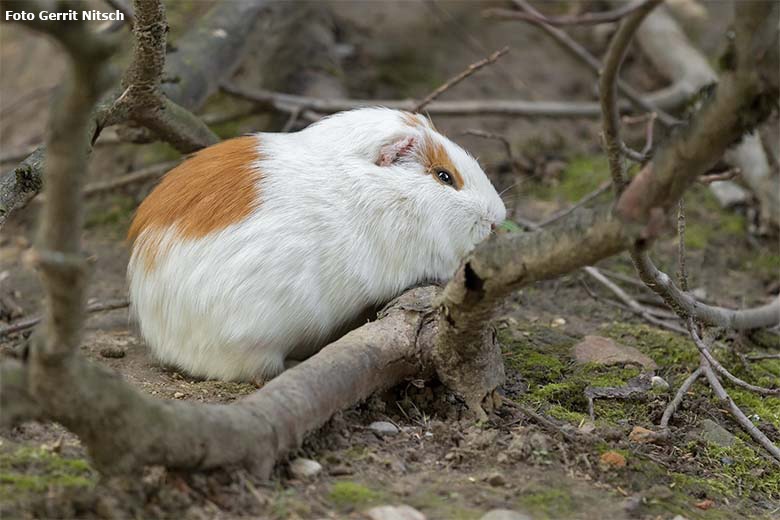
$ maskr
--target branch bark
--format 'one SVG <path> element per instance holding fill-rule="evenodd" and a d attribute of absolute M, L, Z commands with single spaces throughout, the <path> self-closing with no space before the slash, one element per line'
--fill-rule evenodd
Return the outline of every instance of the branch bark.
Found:
<path fill-rule="evenodd" d="M 249 35 L 261 13 L 266 7 L 266 2 L 222 2 L 203 16 L 197 25 L 177 41 L 177 51 L 168 55 L 164 73 L 165 81 L 161 86 L 163 93 L 173 102 L 189 110 L 195 110 L 201 106 L 208 96 L 217 89 L 219 81 L 231 74 L 239 64 L 245 50 Z M 23 208 L 40 190 L 43 183 L 44 159 L 47 153 L 44 146 L 36 150 L 18 166 L 0 176 L 0 228 L 14 211 Z M 108 109 L 121 94 L 121 90 L 117 89 L 109 94 L 101 103 L 96 113 L 103 109 Z M 91 138 L 94 134 L 97 124 L 93 122 L 87 133 Z M 5 10 L 8 2 L 1 4 Z M 198 67 L 192 66 L 197 61 Z"/>
<path fill-rule="evenodd" d="M 666 8 L 662 6 L 651 14 L 637 31 L 637 40 L 643 50 L 659 72 L 674 83 L 668 90 L 668 94 L 683 100 L 691 99 L 703 88 L 718 81 L 717 74 L 705 56 L 695 48 Z M 754 133 L 746 136 L 725 155 L 726 161 L 743 172 L 743 178 L 760 202 L 763 222 L 771 222 L 780 228 L 780 179 L 773 177 L 765 151 L 757 134 Z M 723 188 L 721 184 L 716 184 L 710 187 L 718 199 Z M 612 2 L 616 5 L 623 2 Z"/>
<path fill-rule="evenodd" d="M 676 205 L 684 190 L 700 175 L 710 169 L 727 148 L 766 117 L 773 110 L 778 94 L 777 84 L 757 72 L 765 68 L 776 70 L 779 64 L 763 62 L 773 54 L 767 51 L 777 44 L 777 24 L 772 12 L 778 6 L 768 3 L 745 3 L 737 4 L 738 67 L 725 75 L 711 98 L 689 124 L 664 144 L 621 195 L 614 209 L 582 210 L 574 212 L 547 231 L 492 237 L 478 246 L 447 285 L 439 303 L 439 334 L 434 355 L 437 362 L 437 373 L 444 382 L 464 395 L 472 408 L 491 395 L 502 374 L 463 381 L 461 374 L 469 372 L 469 362 L 477 368 L 499 365 L 500 352 L 488 341 L 489 335 L 485 328 L 494 311 L 509 291 L 537 280 L 560 275 L 640 244 L 646 245 L 657 235 L 665 213 Z"/>

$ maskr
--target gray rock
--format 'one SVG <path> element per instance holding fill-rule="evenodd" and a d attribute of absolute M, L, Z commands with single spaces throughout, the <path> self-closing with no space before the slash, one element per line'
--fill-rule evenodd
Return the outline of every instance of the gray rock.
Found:
<path fill-rule="evenodd" d="M 381 435 L 395 435 L 399 433 L 399 429 L 393 424 L 389 422 L 383 421 L 377 421 L 370 424 L 368 428 L 377 433 Z"/>
<path fill-rule="evenodd" d="M 426 520 L 426 517 L 419 511 L 407 505 L 399 505 L 397 506 L 386 505 L 374 507 L 365 512 L 364 515 L 371 520 Z"/>
<path fill-rule="evenodd" d="M 669 390 L 670 386 L 664 379 L 658 376 L 653 376 L 651 379 L 651 384 L 653 388 L 660 391 L 664 391 L 664 392 Z"/>
<path fill-rule="evenodd" d="M 309 459 L 301 458 L 297 458 L 290 462 L 289 467 L 290 474 L 294 477 L 300 479 L 307 479 L 312 478 L 322 471 L 322 465 L 316 461 Z"/>
<path fill-rule="evenodd" d="M 732 446 L 735 441 L 734 435 L 729 432 L 724 428 L 710 419 L 705 419 L 701 421 L 699 435 L 702 439 L 715 444 L 726 447 Z"/>
<path fill-rule="evenodd" d="M 529 516 L 515 511 L 504 509 L 495 509 L 482 516 L 480 520 L 533 520 Z"/>
<path fill-rule="evenodd" d="M 653 370 L 657 368 L 656 363 L 650 358 L 635 348 L 618 343 L 609 338 L 589 335 L 585 337 L 582 341 L 573 347 L 573 355 L 576 361 L 581 364 L 588 363 L 593 363 L 606 366 L 610 365 L 631 363 L 640 365 L 646 369 Z"/>

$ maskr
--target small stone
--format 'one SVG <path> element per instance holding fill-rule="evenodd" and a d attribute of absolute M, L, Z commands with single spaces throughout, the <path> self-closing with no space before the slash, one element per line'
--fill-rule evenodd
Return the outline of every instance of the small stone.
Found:
<path fill-rule="evenodd" d="M 99 352 L 102 357 L 109 358 L 121 358 L 125 357 L 126 353 L 125 348 L 118 346 L 107 346 L 103 348 Z"/>
<path fill-rule="evenodd" d="M 343 464 L 339 464 L 329 468 L 328 473 L 333 476 L 341 476 L 350 475 L 355 472 L 349 467 Z"/>
<path fill-rule="evenodd" d="M 181 399 L 185 397 L 185 394 L 177 391 L 177 392 L 174 393 L 173 397 L 176 399 Z"/>
<path fill-rule="evenodd" d="M 646 443 L 654 441 L 655 432 L 646 428 L 639 426 L 635 426 L 632 430 L 629 435 L 629 441 L 637 443 Z"/>
<path fill-rule="evenodd" d="M 551 325 L 553 327 L 559 327 L 565 325 L 567 323 L 565 319 L 559 317 L 552 320 Z"/>
<path fill-rule="evenodd" d="M 710 500 L 711 499 L 706 499 L 701 501 L 694 504 L 695 507 L 702 510 L 707 510 L 711 508 L 714 504 L 714 501 Z"/>
<path fill-rule="evenodd" d="M 653 376 L 651 379 L 651 384 L 654 389 L 665 392 L 669 390 L 670 386 L 664 379 L 658 376 Z"/>
<path fill-rule="evenodd" d="M 369 520 L 426 520 L 426 517 L 419 511 L 407 505 L 399 505 L 397 506 L 385 505 L 383 506 L 378 506 L 368 510 L 364 514 Z"/>
<path fill-rule="evenodd" d="M 699 435 L 703 440 L 725 447 L 729 447 L 733 445 L 735 441 L 734 435 L 729 432 L 724 428 L 715 422 L 709 419 L 705 419 L 701 421 Z"/>
<path fill-rule="evenodd" d="M 506 509 L 495 509 L 490 511 L 481 517 L 480 520 L 531 520 L 531 517 L 521 513 L 514 511 Z"/>
<path fill-rule="evenodd" d="M 594 422 L 590 420 L 586 420 L 582 422 L 582 424 L 578 427 L 578 431 L 584 434 L 589 434 L 594 432 L 596 428 L 596 426 Z"/>
<path fill-rule="evenodd" d="M 294 478 L 303 479 L 308 479 L 314 477 L 322 471 L 322 465 L 316 461 L 304 458 L 297 458 L 289 463 L 289 472 Z"/>
<path fill-rule="evenodd" d="M 395 435 L 399 433 L 399 429 L 393 424 L 389 422 L 385 421 L 377 421 L 372 423 L 367 427 L 376 433 L 382 435 Z"/>
<path fill-rule="evenodd" d="M 677 515 L 671 520 L 688 520 L 687 518 L 681 515 Z"/>
<path fill-rule="evenodd" d="M 613 468 L 622 468 L 626 466 L 626 461 L 624 456 L 617 452 L 613 451 L 607 451 L 601 455 L 600 460 L 601 464 Z"/>
<path fill-rule="evenodd" d="M 499 473 L 500 472 L 496 472 L 487 477 L 487 481 L 491 486 L 498 487 L 502 487 L 506 485 L 506 480 L 503 474 Z"/>
<path fill-rule="evenodd" d="M 656 363 L 650 358 L 635 348 L 618 343 L 611 339 L 605 337 L 589 335 L 573 347 L 573 354 L 576 362 L 581 364 L 590 363 L 607 366 L 611 365 L 631 363 L 640 365 L 646 369 L 653 370 L 657 368 Z"/>

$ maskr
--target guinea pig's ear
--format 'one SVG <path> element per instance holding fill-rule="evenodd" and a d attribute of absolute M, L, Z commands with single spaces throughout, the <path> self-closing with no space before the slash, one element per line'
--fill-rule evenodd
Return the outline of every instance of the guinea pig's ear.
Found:
<path fill-rule="evenodd" d="M 401 161 L 413 159 L 415 154 L 418 138 L 414 136 L 402 136 L 383 146 L 376 161 L 377 166 L 387 166 L 401 162 Z"/>

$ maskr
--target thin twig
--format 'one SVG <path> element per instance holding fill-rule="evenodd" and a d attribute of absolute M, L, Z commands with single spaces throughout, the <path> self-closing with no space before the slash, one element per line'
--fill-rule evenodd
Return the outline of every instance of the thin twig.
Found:
<path fill-rule="evenodd" d="M 586 13 L 578 15 L 556 16 L 551 17 L 540 14 L 498 8 L 488 9 L 483 12 L 483 16 L 490 18 L 508 20 L 520 20 L 546 23 L 553 26 L 572 25 L 593 25 L 616 22 L 639 8 L 647 0 L 639 0 L 634 2 L 609 11 L 590 13 Z"/>
<path fill-rule="evenodd" d="M 682 326 L 659 319 L 654 316 L 646 309 L 622 289 L 607 278 L 594 267 L 585 267 L 584 270 L 593 278 L 609 290 L 616 296 L 634 313 L 651 323 L 676 332 L 686 334 L 686 329 Z"/>
<path fill-rule="evenodd" d="M 479 137 L 485 139 L 499 140 L 503 145 L 512 169 L 513 173 L 518 174 L 517 168 L 518 162 L 515 158 L 511 148 L 511 145 L 508 139 L 503 135 L 476 129 L 468 129 L 461 133 L 463 135 L 467 135 Z"/>
<path fill-rule="evenodd" d="M 559 433 L 567 440 L 571 442 L 582 442 L 582 440 L 590 440 L 592 436 L 580 432 L 574 433 L 567 431 L 551 419 L 534 411 L 527 407 L 502 396 L 502 402 L 507 405 L 519 411 L 523 414 L 531 418 L 540 425 L 554 433 Z"/>
<path fill-rule="evenodd" d="M 600 116 L 600 108 L 597 103 L 585 102 L 530 101 L 518 100 L 499 100 L 488 99 L 469 101 L 433 101 L 425 108 L 425 112 L 433 115 L 456 116 L 485 115 L 542 117 L 562 118 L 581 117 L 593 118 Z M 291 113 L 301 107 L 304 118 L 311 111 L 321 114 L 328 114 L 357 108 L 381 106 L 398 110 L 413 111 L 416 103 L 412 100 L 370 99 L 328 99 L 294 95 L 259 89 L 249 89 L 224 81 L 220 86 L 225 93 L 254 103 L 261 109 Z"/>
<path fill-rule="evenodd" d="M 620 123 L 617 102 L 618 79 L 621 66 L 625 58 L 629 45 L 633 39 L 637 29 L 647 15 L 660 4 L 661 0 L 649 0 L 642 3 L 640 8 L 631 13 L 621 24 L 610 42 L 604 62 L 604 66 L 601 72 L 599 85 L 603 119 L 603 134 L 607 156 L 616 194 L 622 193 L 627 182 L 621 155 Z"/>
<path fill-rule="evenodd" d="M 419 112 L 425 107 L 442 94 L 462 81 L 475 73 L 482 68 L 495 62 L 509 51 L 509 47 L 507 46 L 495 52 L 486 58 L 471 64 L 463 71 L 457 75 L 451 78 L 427 96 L 414 107 L 413 112 Z"/>
<path fill-rule="evenodd" d="M 709 184 L 713 182 L 720 181 L 727 181 L 733 179 L 741 174 L 741 170 L 738 168 L 732 168 L 725 171 L 713 174 L 703 175 L 698 178 L 698 182 L 702 184 Z"/>
<path fill-rule="evenodd" d="M 780 388 L 771 389 L 750 384 L 732 374 L 714 358 L 705 342 L 700 338 L 696 331 L 692 319 L 688 320 L 688 329 L 695 344 L 701 354 L 713 368 L 731 382 L 736 385 L 751 391 L 765 395 L 780 395 Z"/>
<path fill-rule="evenodd" d="M 579 208 L 583 206 L 603 193 L 608 190 L 611 184 L 610 182 L 603 183 L 597 188 L 583 197 L 573 205 L 552 215 L 538 224 L 540 227 L 544 227 L 557 221 Z"/>
<path fill-rule="evenodd" d="M 603 68 L 602 63 L 586 49 L 574 40 L 565 32 L 549 24 L 529 20 L 547 32 L 562 48 L 587 65 L 596 76 L 600 75 Z M 635 105 L 648 112 L 657 112 L 661 122 L 666 126 L 672 126 L 680 123 L 677 119 L 646 99 L 635 89 L 625 82 L 618 80 L 617 86 L 621 93 Z M 541 14 L 526 0 L 513 0 L 514 4 L 525 11 L 537 16 Z"/>
<path fill-rule="evenodd" d="M 678 217 L 677 221 L 678 227 L 678 282 L 682 291 L 688 291 L 688 276 L 686 266 L 685 232 L 686 228 L 684 197 L 680 197 L 678 204 Z"/>
<path fill-rule="evenodd" d="M 42 316 L 38 315 L 30 318 L 24 319 L 0 329 L 0 338 L 4 337 L 10 334 L 15 333 L 32 328 L 42 320 Z M 86 312 L 91 313 L 101 312 L 114 310 L 128 307 L 130 303 L 126 298 L 124 299 L 109 300 L 102 302 L 98 302 L 91 304 L 86 307 Z"/>
<path fill-rule="evenodd" d="M 696 381 L 703 373 L 703 369 L 701 366 L 690 374 L 682 384 L 675 395 L 671 402 L 667 405 L 660 422 L 661 429 L 666 429 L 671 418 L 681 403 L 685 395 Z"/>
<path fill-rule="evenodd" d="M 175 160 L 152 165 L 137 170 L 110 180 L 91 183 L 85 186 L 83 193 L 85 196 L 89 196 L 124 187 L 131 184 L 147 181 L 158 177 L 178 164 L 181 161 Z"/>
<path fill-rule="evenodd" d="M 780 359 L 780 354 L 761 354 L 763 355 L 759 355 L 745 356 L 746 359 L 750 361 L 756 361 L 770 359 Z"/>
<path fill-rule="evenodd" d="M 703 371 L 707 378 L 711 387 L 718 398 L 726 402 L 735 420 L 763 447 L 776 459 L 776 463 L 780 465 L 780 449 L 772 443 L 772 441 L 751 422 L 724 389 L 715 373 L 710 365 L 705 362 L 702 366 Z"/>

